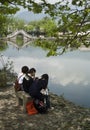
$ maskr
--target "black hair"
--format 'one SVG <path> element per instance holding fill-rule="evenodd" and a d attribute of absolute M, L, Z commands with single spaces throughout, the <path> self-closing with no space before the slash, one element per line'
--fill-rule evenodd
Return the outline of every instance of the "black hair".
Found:
<path fill-rule="evenodd" d="M 41 79 L 45 79 L 48 85 L 48 83 L 49 78 L 48 74 L 43 74 L 41 77 Z"/>
<path fill-rule="evenodd" d="M 28 73 L 29 69 L 28 66 L 23 66 L 21 70 L 22 70 L 22 73 Z"/>
<path fill-rule="evenodd" d="M 41 77 L 41 78 L 48 79 L 49 78 L 48 74 L 43 74 Z"/>
<path fill-rule="evenodd" d="M 36 69 L 35 68 L 31 68 L 29 71 L 29 73 L 31 73 L 35 72 L 36 74 Z"/>

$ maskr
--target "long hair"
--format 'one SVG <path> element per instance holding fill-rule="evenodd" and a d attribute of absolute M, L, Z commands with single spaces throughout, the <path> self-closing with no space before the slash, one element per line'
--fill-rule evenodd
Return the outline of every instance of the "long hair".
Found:
<path fill-rule="evenodd" d="M 48 84 L 49 77 L 48 74 L 43 74 L 41 77 L 41 79 L 45 80 L 47 83 Z"/>

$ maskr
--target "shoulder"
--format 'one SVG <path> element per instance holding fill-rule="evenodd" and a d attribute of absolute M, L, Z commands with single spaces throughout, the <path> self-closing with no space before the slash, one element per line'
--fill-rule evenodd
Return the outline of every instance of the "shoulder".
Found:
<path fill-rule="evenodd" d="M 24 80 L 31 81 L 33 81 L 33 78 L 31 76 L 27 75 L 26 75 L 24 76 Z"/>
<path fill-rule="evenodd" d="M 18 75 L 18 79 L 25 76 L 23 73 L 19 73 Z"/>
<path fill-rule="evenodd" d="M 20 75 L 18 77 L 18 81 L 21 85 L 25 76 L 24 74 Z"/>

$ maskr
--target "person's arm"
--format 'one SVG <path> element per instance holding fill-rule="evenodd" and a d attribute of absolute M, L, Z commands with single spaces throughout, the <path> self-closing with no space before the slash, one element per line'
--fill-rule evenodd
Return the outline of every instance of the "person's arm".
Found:
<path fill-rule="evenodd" d="M 20 75 L 22 76 L 18 77 L 18 83 L 20 84 L 24 83 L 23 82 L 24 75 Z"/>

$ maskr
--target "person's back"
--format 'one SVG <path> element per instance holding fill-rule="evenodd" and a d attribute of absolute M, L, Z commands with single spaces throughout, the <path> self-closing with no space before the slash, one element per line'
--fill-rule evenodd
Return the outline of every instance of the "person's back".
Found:
<path fill-rule="evenodd" d="M 30 96 L 34 98 L 37 94 L 38 92 L 38 86 L 37 88 L 38 83 L 38 79 L 36 79 L 36 81 L 35 79 L 29 89 L 29 94 L 32 95 Z"/>
<path fill-rule="evenodd" d="M 21 90 L 23 90 L 23 80 L 26 74 L 28 73 L 29 69 L 27 66 L 23 66 L 21 69 L 21 72 L 18 76 L 18 82 L 21 86 Z"/>
<path fill-rule="evenodd" d="M 29 93 L 32 97 L 43 100 L 43 94 L 41 92 L 42 89 L 46 89 L 48 82 L 48 80 L 43 78 L 39 79 L 34 80 L 34 81 L 29 89 Z"/>
<path fill-rule="evenodd" d="M 25 75 L 25 77 L 23 79 L 23 90 L 28 93 L 29 93 L 29 89 L 33 82 L 33 80 L 31 76 L 27 75 Z"/>
<path fill-rule="evenodd" d="M 39 113 L 46 113 L 47 111 L 50 107 L 50 101 L 48 93 L 48 87 L 47 89 L 48 81 L 49 77 L 48 74 L 43 74 L 40 79 L 34 80 L 34 81 L 29 89 L 29 93 L 32 98 L 34 98 L 34 105 L 36 109 L 37 109 Z"/>

